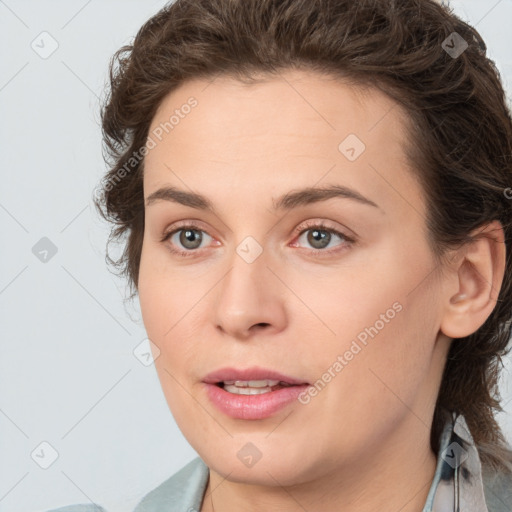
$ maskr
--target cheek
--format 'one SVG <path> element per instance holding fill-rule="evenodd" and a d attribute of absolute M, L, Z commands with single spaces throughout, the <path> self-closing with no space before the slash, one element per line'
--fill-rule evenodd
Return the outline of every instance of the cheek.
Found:
<path fill-rule="evenodd" d="M 158 340 L 167 339 L 178 326 L 181 318 L 185 318 L 188 312 L 204 292 L 201 287 L 201 280 L 191 280 L 186 278 L 178 268 L 173 268 L 165 256 L 165 252 L 160 248 L 144 243 L 141 256 L 138 291 L 140 306 L 144 324 L 149 337 Z"/>
<path fill-rule="evenodd" d="M 191 339 L 192 334 L 188 331 L 197 319 L 193 317 L 196 313 L 190 305 L 196 303 L 197 299 L 187 297 L 187 287 L 159 271 L 153 266 L 146 264 L 151 260 L 142 258 L 139 277 L 139 298 L 142 317 L 148 338 L 158 347 L 159 353 L 154 363 L 166 401 L 178 425 L 186 425 L 191 415 L 196 415 L 190 409 L 195 405 L 190 399 L 190 395 L 183 390 L 188 386 L 186 371 L 194 366 L 194 345 L 186 342 Z"/>
<path fill-rule="evenodd" d="M 412 399 L 414 392 L 428 373 L 438 328 L 438 308 L 435 302 L 435 291 L 429 277 L 433 264 L 427 248 L 420 245 L 415 249 L 407 250 L 396 242 L 393 247 L 383 249 L 374 260 L 368 259 L 363 266 L 340 272 L 341 278 L 334 280 L 325 280 L 320 287 L 312 287 L 312 282 L 305 280 L 298 291 L 323 322 L 323 326 L 312 315 L 300 321 L 305 325 L 311 325 L 314 320 L 322 339 L 322 351 L 318 351 L 318 344 L 309 345 L 302 357 L 310 357 L 318 379 L 327 371 L 343 377 L 333 379 L 337 382 L 332 388 L 340 387 L 339 400 L 346 400 L 347 393 L 354 397 L 354 389 L 359 399 L 352 402 L 357 407 L 366 408 L 369 401 L 378 406 L 384 394 L 393 401 L 393 391 L 407 399 Z"/>
<path fill-rule="evenodd" d="M 329 443 L 328 450 L 343 451 L 378 445 L 383 436 L 390 435 L 402 419 L 408 418 L 412 411 L 420 418 L 428 418 L 427 408 L 430 403 L 429 376 L 435 332 L 432 326 L 432 318 L 428 319 L 419 299 L 415 300 L 399 294 L 395 291 L 378 296 L 373 295 L 371 302 L 367 302 L 368 315 L 361 313 L 358 318 L 338 316 L 337 336 L 331 338 L 322 351 L 309 351 L 309 359 L 314 366 L 319 392 L 306 406 L 312 410 L 303 421 L 313 430 L 321 424 Z M 397 296 L 402 307 L 387 315 L 388 324 L 379 317 L 382 312 L 386 316 L 387 308 Z"/>
<path fill-rule="evenodd" d="M 160 279 L 158 279 L 158 275 L 154 268 L 147 263 L 147 258 L 142 256 L 139 274 L 138 293 L 141 312 L 144 325 L 149 338 L 160 347 L 159 339 L 165 331 L 164 325 L 164 321 L 167 317 L 165 312 L 169 307 L 168 301 L 173 297 L 170 293 L 166 298 L 163 293 L 165 287 Z"/>
<path fill-rule="evenodd" d="M 142 318 L 148 338 L 160 349 L 160 354 L 154 363 L 165 389 L 176 391 L 181 389 L 171 375 L 175 377 L 181 382 L 187 370 L 193 368 L 194 359 L 197 355 L 198 346 L 197 341 L 203 337 L 197 332 L 198 326 L 204 321 L 206 300 L 202 300 L 211 285 L 200 279 L 191 279 L 177 268 L 172 268 L 168 263 L 164 264 L 158 250 L 143 248 L 139 276 L 139 299 Z"/>

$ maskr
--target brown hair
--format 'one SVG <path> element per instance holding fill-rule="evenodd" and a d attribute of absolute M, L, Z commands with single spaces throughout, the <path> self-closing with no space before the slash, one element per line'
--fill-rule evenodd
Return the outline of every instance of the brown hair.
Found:
<path fill-rule="evenodd" d="M 356 85 L 378 87 L 404 108 L 410 119 L 410 137 L 405 151 L 425 191 L 429 208 L 427 222 L 431 246 L 439 262 L 447 250 L 470 241 L 472 231 L 495 219 L 500 220 L 505 230 L 506 270 L 496 306 L 484 325 L 469 337 L 453 340 L 447 359 L 432 424 L 431 447 L 437 453 L 440 433 L 447 410 L 464 414 L 485 466 L 511 468 L 512 456 L 493 413 L 501 411 L 498 384 L 499 369 L 512 331 L 512 200 L 508 197 L 512 180 L 512 121 L 498 71 L 486 54 L 486 46 L 475 29 L 432 0 L 203 0 L 178 0 L 161 10 L 141 27 L 133 43 L 118 50 L 110 62 L 110 87 L 102 111 L 105 158 L 110 168 L 103 179 L 95 203 L 103 217 L 114 224 L 108 243 L 128 236 L 123 254 L 115 261 L 107 254 L 107 261 L 128 277 L 133 298 L 136 293 L 144 228 L 143 164 L 150 123 L 163 98 L 187 79 L 212 78 L 219 74 L 250 83 L 256 75 L 272 76 L 284 69 L 300 68 L 350 80 Z M 469 46 L 461 55 L 450 55 L 446 49 L 454 46 L 453 32 Z"/>

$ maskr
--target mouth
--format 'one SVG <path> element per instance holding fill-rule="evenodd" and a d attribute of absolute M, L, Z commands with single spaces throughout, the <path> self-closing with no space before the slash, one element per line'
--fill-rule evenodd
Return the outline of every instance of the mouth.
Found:
<path fill-rule="evenodd" d="M 267 393 L 295 385 L 284 381 L 265 379 L 263 380 L 251 380 L 247 381 L 243 380 L 228 380 L 215 383 L 215 385 L 223 389 L 227 392 L 240 395 L 258 395 Z"/>
<path fill-rule="evenodd" d="M 274 415 L 283 409 L 298 403 L 298 398 L 307 388 L 310 384 L 306 381 L 296 377 L 292 377 L 266 368 L 253 367 L 248 369 L 222 368 L 207 375 L 202 381 L 205 386 L 206 395 L 213 405 L 221 412 L 235 419 L 250 420 L 261 420 Z"/>
<path fill-rule="evenodd" d="M 210 373 L 203 378 L 203 382 L 209 384 L 213 384 L 223 389 L 228 392 L 239 394 L 260 394 L 295 385 L 309 385 L 309 382 L 302 379 L 282 374 L 274 370 L 258 367 L 246 368 L 248 369 L 226 368 L 222 368 Z"/>
<path fill-rule="evenodd" d="M 225 368 L 213 372 L 204 377 L 202 381 L 205 386 L 206 395 L 213 405 L 221 412 L 235 419 L 252 420 L 259 420 L 267 418 L 276 414 L 283 409 L 298 403 L 297 399 L 310 384 L 302 379 L 285 375 L 273 370 L 257 367 L 245 369 Z"/>

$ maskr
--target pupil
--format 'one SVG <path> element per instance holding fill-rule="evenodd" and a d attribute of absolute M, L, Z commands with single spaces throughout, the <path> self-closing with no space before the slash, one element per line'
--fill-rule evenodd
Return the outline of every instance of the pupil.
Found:
<path fill-rule="evenodd" d="M 308 241 L 313 247 L 318 248 L 324 248 L 329 244 L 331 235 L 328 232 L 320 230 L 312 230 L 308 236 Z"/>
<path fill-rule="evenodd" d="M 200 246 L 202 240 L 202 236 L 199 231 L 187 229 L 182 231 L 180 235 L 180 242 L 183 246 L 187 248 L 192 249 L 196 248 Z"/>

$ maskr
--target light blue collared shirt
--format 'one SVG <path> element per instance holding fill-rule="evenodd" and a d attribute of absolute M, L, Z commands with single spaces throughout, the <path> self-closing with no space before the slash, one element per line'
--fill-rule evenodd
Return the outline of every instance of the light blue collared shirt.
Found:
<path fill-rule="evenodd" d="M 447 421 L 441 435 L 436 468 L 432 483 L 422 512 L 512 512 L 512 476 L 500 473 L 483 472 L 479 456 L 472 437 L 463 416 L 452 414 L 451 419 Z M 200 512 L 209 478 L 209 469 L 200 457 L 196 458 L 143 497 L 133 512 Z M 70 506 L 52 510 L 47 512 L 107 512 L 96 504 Z"/>

